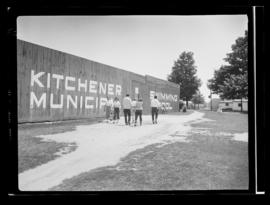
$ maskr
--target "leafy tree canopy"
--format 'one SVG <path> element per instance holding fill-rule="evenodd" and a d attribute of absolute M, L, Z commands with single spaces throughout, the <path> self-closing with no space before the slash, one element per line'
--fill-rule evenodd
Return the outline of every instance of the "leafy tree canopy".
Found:
<path fill-rule="evenodd" d="M 194 94 L 191 100 L 193 103 L 194 104 L 203 104 L 205 101 L 203 96 L 200 92 L 196 92 L 198 93 Z"/>
<path fill-rule="evenodd" d="M 229 64 L 227 65 L 222 65 L 219 69 L 214 71 L 214 77 L 208 81 L 208 86 L 211 91 L 216 94 L 219 94 L 221 98 L 226 99 L 231 99 L 244 98 L 248 97 L 248 41 L 247 30 L 244 37 L 239 37 L 232 46 L 232 52 L 227 54 L 227 57 L 223 59 Z"/>
<path fill-rule="evenodd" d="M 173 65 L 171 73 L 168 77 L 168 80 L 177 84 L 180 84 L 180 99 L 187 101 L 191 100 L 192 96 L 198 91 L 198 89 L 201 85 L 201 81 L 196 75 L 197 72 L 193 55 L 194 55 L 193 52 L 188 52 L 184 51 L 186 52 L 182 52 L 178 59 L 174 62 L 174 67 Z"/>

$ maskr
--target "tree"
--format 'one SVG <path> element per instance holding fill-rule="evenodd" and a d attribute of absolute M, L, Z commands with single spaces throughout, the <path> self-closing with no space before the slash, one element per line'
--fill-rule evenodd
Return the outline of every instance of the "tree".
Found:
<path fill-rule="evenodd" d="M 193 52 L 182 52 L 178 59 L 174 62 L 174 66 L 172 67 L 172 71 L 170 75 L 168 77 L 168 81 L 173 82 L 177 84 L 180 84 L 180 99 L 186 101 L 186 105 L 188 108 L 188 101 L 192 99 L 192 97 L 198 90 L 198 89 L 201 85 L 201 81 L 196 75 L 197 69 L 196 71 L 195 61 L 193 57 Z"/>
<path fill-rule="evenodd" d="M 229 67 L 227 66 L 221 66 L 219 69 L 214 71 L 214 76 L 213 78 L 208 80 L 208 85 L 207 83 L 208 88 L 212 91 L 213 94 L 218 94 L 222 98 L 223 91 L 220 87 L 225 85 L 224 83 L 225 81 L 230 75 Z"/>
<path fill-rule="evenodd" d="M 241 99 L 241 113 L 243 108 L 242 105 L 242 98 L 245 97 L 245 99 L 248 95 L 248 88 L 247 77 L 244 73 L 244 75 L 232 75 L 225 80 L 224 85 L 225 86 L 220 86 L 223 91 L 223 95 L 225 95 L 230 99 Z"/>
<path fill-rule="evenodd" d="M 223 59 L 229 64 L 224 66 L 222 66 L 217 70 L 214 71 L 214 77 L 208 81 L 208 88 L 214 93 L 219 95 L 223 99 L 235 99 L 240 98 L 241 100 L 248 97 L 248 40 L 247 31 L 245 31 L 245 37 L 239 37 L 236 41 L 232 46 L 232 52 L 227 54 L 227 57 Z M 242 106 L 241 109 L 242 111 Z"/>
<path fill-rule="evenodd" d="M 231 65 L 229 66 L 231 74 L 235 74 L 235 75 L 247 73 L 248 69 L 248 34 L 246 30 L 245 32 L 245 36 L 243 37 L 239 37 L 232 46 L 232 52 L 227 54 L 227 57 L 223 59 Z"/>
<path fill-rule="evenodd" d="M 197 103 L 198 107 L 199 109 L 199 104 L 201 104 L 205 103 L 205 101 L 203 96 L 200 92 L 196 92 L 198 93 L 194 94 L 191 100 L 192 102 L 195 106 L 195 108 Z"/>

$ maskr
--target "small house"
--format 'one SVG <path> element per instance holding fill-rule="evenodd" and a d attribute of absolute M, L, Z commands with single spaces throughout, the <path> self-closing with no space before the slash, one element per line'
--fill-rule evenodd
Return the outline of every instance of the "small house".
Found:
<path fill-rule="evenodd" d="M 236 99 L 234 100 L 233 101 L 233 111 L 241 111 L 241 99 Z M 248 111 L 248 100 L 246 99 L 242 99 L 242 111 Z"/>
<path fill-rule="evenodd" d="M 223 110 L 221 111 L 225 110 L 229 110 L 232 111 L 233 109 L 233 100 L 222 100 L 224 101 L 220 101 L 219 104 L 219 110 Z"/>
<path fill-rule="evenodd" d="M 207 105 L 208 109 L 210 110 L 217 111 L 219 107 L 219 104 L 221 100 L 218 98 L 214 98 L 211 100 L 210 101 Z"/>

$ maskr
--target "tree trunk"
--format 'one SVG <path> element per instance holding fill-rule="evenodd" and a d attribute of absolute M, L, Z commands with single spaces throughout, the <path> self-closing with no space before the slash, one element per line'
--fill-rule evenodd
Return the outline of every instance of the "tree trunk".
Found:
<path fill-rule="evenodd" d="M 186 99 L 186 107 L 188 110 L 188 101 Z"/>

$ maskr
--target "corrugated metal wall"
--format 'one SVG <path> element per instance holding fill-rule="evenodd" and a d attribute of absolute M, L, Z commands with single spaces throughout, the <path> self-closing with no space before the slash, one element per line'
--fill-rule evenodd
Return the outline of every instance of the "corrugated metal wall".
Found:
<path fill-rule="evenodd" d="M 34 122 L 51 121 L 100 117 L 105 115 L 103 108 L 104 99 L 108 96 L 113 98 L 118 95 L 121 103 L 123 98 L 128 92 L 132 98 L 137 97 L 137 93 L 143 98 L 144 106 L 144 114 L 150 114 L 150 92 L 154 92 L 162 93 L 159 97 L 161 102 L 165 102 L 169 103 L 173 112 L 178 110 L 179 89 L 178 85 L 149 76 L 144 76 L 92 61 L 72 55 L 44 47 L 20 40 L 17 40 L 17 65 L 18 80 L 17 84 L 18 108 L 18 119 L 19 123 L 26 122 Z M 170 97 L 175 96 L 174 100 Z"/>

